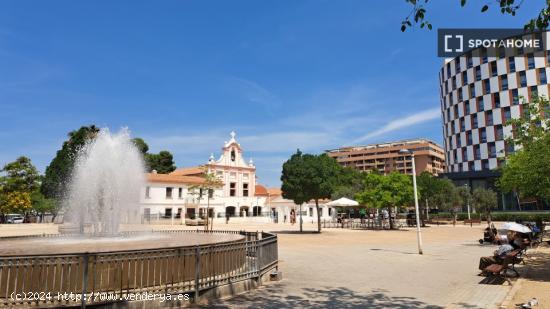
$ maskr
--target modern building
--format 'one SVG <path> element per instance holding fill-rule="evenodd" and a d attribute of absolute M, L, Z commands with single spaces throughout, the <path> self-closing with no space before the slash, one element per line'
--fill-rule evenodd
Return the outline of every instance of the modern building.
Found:
<path fill-rule="evenodd" d="M 410 154 L 400 154 L 400 150 L 407 149 L 414 152 L 416 165 L 416 173 L 419 174 L 426 171 L 436 175 L 445 171 L 445 158 L 443 150 L 439 145 L 434 142 L 427 139 L 415 139 L 387 143 L 373 144 L 362 146 L 345 147 L 326 151 L 328 155 L 336 159 L 342 166 L 355 168 L 360 171 L 368 171 L 377 170 L 383 174 L 387 174 L 393 171 L 412 175 L 412 159 Z"/>
<path fill-rule="evenodd" d="M 446 60 L 439 74 L 441 105 L 445 154 L 447 164 L 445 177 L 452 179 L 455 183 L 472 187 L 494 187 L 494 182 L 498 175 L 497 168 L 504 163 L 506 156 L 515 151 L 515 145 L 506 141 L 512 134 L 512 127 L 506 124 L 508 120 L 522 117 L 524 113 L 521 96 L 528 101 L 535 95 L 548 97 L 549 89 L 548 81 L 550 58 L 550 53 L 546 50 L 524 50 L 500 49 L 491 57 L 485 49 L 475 49 L 455 58 Z M 518 209 L 521 199 L 516 196 L 501 194 L 500 209 Z"/>
<path fill-rule="evenodd" d="M 245 160 L 242 147 L 236 140 L 236 134 L 232 132 L 229 140 L 224 143 L 220 157 L 216 160 L 212 154 L 204 165 L 178 169 L 168 174 L 160 174 L 154 172 L 146 174 L 147 184 L 142 191 L 141 205 L 144 218 L 151 219 L 168 219 L 186 221 L 183 219 L 205 218 L 208 207 L 210 217 L 218 221 L 224 221 L 228 215 L 231 221 L 270 222 L 283 222 L 286 216 L 287 222 L 293 209 L 297 215 L 300 207 L 291 201 L 282 198 L 281 189 L 268 189 L 257 182 L 256 167 L 252 160 Z M 209 193 L 204 191 L 201 196 L 199 188 L 205 184 L 207 174 L 215 175 L 219 181 L 220 186 Z M 302 206 L 302 213 L 304 220 L 311 220 L 316 217 L 315 208 L 305 202 Z M 322 218 L 329 219 L 335 215 L 334 210 L 321 204 Z"/>

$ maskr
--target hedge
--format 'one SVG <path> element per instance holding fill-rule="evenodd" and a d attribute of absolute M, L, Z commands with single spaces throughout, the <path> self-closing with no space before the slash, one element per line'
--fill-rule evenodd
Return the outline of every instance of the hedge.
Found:
<path fill-rule="evenodd" d="M 493 221 L 514 221 L 518 220 L 527 221 L 537 221 L 537 219 L 541 219 L 544 221 L 550 221 L 550 212 L 492 212 L 491 217 Z M 437 214 L 430 214 L 430 219 L 441 219 L 452 220 L 452 215 L 448 213 L 441 212 Z M 472 213 L 471 216 L 472 219 L 479 219 L 486 220 L 485 214 L 476 213 Z M 460 221 L 466 220 L 468 217 L 467 213 L 462 212 L 457 214 L 457 220 Z"/>

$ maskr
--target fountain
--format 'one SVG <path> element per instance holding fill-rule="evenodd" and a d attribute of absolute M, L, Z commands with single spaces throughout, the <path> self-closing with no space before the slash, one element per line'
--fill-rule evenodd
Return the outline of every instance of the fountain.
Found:
<path fill-rule="evenodd" d="M 129 231 L 127 227 L 140 221 L 139 196 L 145 185 L 143 159 L 131 140 L 127 128 L 113 135 L 108 129 L 102 129 L 97 136 L 82 148 L 77 159 L 64 204 L 66 210 L 65 223 L 59 227 L 61 235 L 46 235 L 35 237 L 18 237 L 0 240 L 0 304 L 34 306 L 82 305 L 102 303 L 101 299 L 87 299 L 81 295 L 108 293 L 118 301 L 145 291 L 161 291 L 166 294 L 192 293 L 195 300 L 204 292 L 241 282 L 249 287 L 262 278 L 268 271 L 277 267 L 277 236 L 266 233 L 229 231 L 205 232 L 179 229 L 158 231 Z M 10 298 L 14 294 L 27 292 L 44 293 L 75 293 L 82 297 L 74 299 L 49 299 L 32 302 Z"/>
<path fill-rule="evenodd" d="M 108 129 L 102 129 L 96 137 L 85 145 L 76 161 L 65 204 L 68 211 L 67 220 L 77 226 L 80 233 L 87 233 L 97 236 L 117 236 L 121 223 L 139 223 L 139 198 L 141 188 L 145 187 L 144 164 L 141 155 L 131 140 L 128 129 L 124 128 L 119 132 L 112 135 Z"/>

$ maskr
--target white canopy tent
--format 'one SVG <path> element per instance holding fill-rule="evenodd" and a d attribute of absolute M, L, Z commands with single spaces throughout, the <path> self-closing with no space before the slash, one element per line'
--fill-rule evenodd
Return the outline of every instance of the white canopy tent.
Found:
<path fill-rule="evenodd" d="M 326 204 L 327 206 L 334 207 L 354 207 L 359 205 L 360 204 L 356 201 L 343 197 L 342 198 L 332 201 Z"/>

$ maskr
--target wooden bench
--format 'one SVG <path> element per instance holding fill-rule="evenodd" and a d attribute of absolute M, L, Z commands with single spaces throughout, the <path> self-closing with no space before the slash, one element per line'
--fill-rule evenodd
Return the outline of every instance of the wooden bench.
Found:
<path fill-rule="evenodd" d="M 464 222 L 464 224 L 481 224 L 481 220 L 479 219 L 465 219 Z"/>
<path fill-rule="evenodd" d="M 492 264 L 488 266 L 484 269 L 484 272 L 496 277 L 496 276 L 504 278 L 509 283 L 511 283 L 509 279 L 507 274 L 508 270 L 513 271 L 519 278 L 519 273 L 515 268 L 515 264 L 519 262 L 518 254 L 519 254 L 521 250 L 515 250 L 506 254 L 505 258 L 503 260 L 500 264 Z"/>

